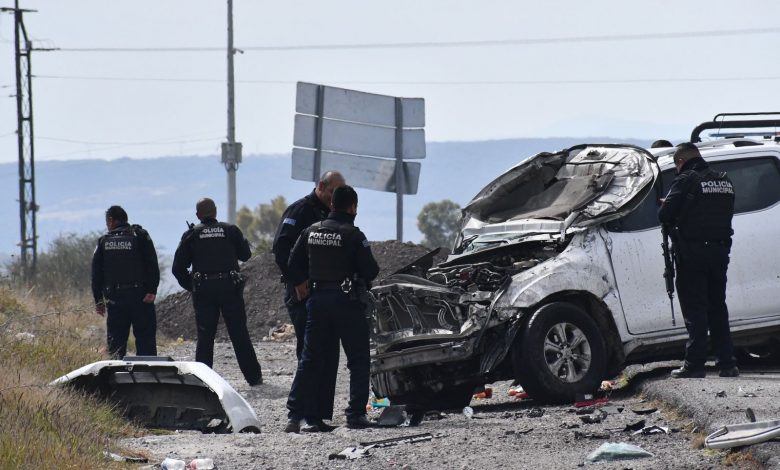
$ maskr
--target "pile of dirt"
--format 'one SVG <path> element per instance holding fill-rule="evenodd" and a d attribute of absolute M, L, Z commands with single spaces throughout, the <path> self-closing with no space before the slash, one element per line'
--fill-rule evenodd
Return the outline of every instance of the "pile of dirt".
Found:
<path fill-rule="evenodd" d="M 283 286 L 280 282 L 280 272 L 271 253 L 265 252 L 257 255 L 242 265 L 242 272 L 248 277 L 244 295 L 247 314 L 247 322 L 252 340 L 256 341 L 270 335 L 269 331 L 290 320 L 283 302 Z M 158 327 L 161 333 L 172 338 L 195 339 L 197 334 L 190 292 L 183 291 L 165 297 L 157 306 Z M 400 243 L 396 241 L 372 242 L 372 251 L 381 269 L 378 279 L 385 277 L 430 251 L 421 245 L 410 243 Z M 221 325 L 216 336 L 221 340 L 227 340 L 227 332 Z"/>

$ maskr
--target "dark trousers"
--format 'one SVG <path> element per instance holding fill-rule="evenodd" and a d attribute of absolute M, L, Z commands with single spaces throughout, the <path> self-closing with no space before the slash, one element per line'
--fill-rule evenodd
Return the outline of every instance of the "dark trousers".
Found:
<path fill-rule="evenodd" d="M 676 244 L 677 270 L 676 285 L 689 338 L 686 344 L 685 363 L 689 369 L 702 369 L 707 358 L 707 338 L 709 329 L 712 348 L 721 369 L 726 369 L 736 365 L 730 331 L 726 295 L 727 269 L 729 261 L 729 246 L 725 243 L 684 242 Z"/>
<path fill-rule="evenodd" d="M 330 338 L 324 349 L 322 365 L 322 386 L 316 396 L 318 403 L 318 414 L 308 416 L 328 420 L 332 419 L 335 390 L 340 354 L 338 337 L 334 336 Z M 294 327 L 297 341 L 296 348 L 296 356 L 299 361 L 304 347 L 306 327 L 308 316 L 306 303 L 297 301 L 294 287 L 287 284 L 284 300 L 292 323 Z"/>
<path fill-rule="evenodd" d="M 112 359 L 122 359 L 127 353 L 127 343 L 131 326 L 134 334 L 136 345 L 136 356 L 157 356 L 156 341 L 156 316 L 154 303 L 148 304 L 142 301 L 146 294 L 141 286 L 137 288 L 119 289 L 111 292 L 107 308 L 106 320 L 108 352 Z"/>
<path fill-rule="evenodd" d="M 331 378 L 325 374 L 323 365 L 333 338 L 340 339 L 347 357 L 347 366 L 350 372 L 350 394 L 349 405 L 345 411 L 348 419 L 366 414 L 365 407 L 368 401 L 370 360 L 369 351 L 369 329 L 363 306 L 338 289 L 314 290 L 307 304 L 308 314 L 303 351 L 287 402 L 288 414 L 289 418 L 317 417 L 322 414 L 317 396 L 324 389 L 328 390 L 335 385 L 335 375 Z"/>
<path fill-rule="evenodd" d="M 212 368 L 214 343 L 219 317 L 221 313 L 235 352 L 240 369 L 248 383 L 252 384 L 256 382 L 262 377 L 261 368 L 256 356 L 247 327 L 245 308 L 242 290 L 229 279 L 203 280 L 197 287 L 197 291 L 193 293 L 193 302 L 195 311 L 197 330 L 196 361 L 201 362 Z"/>

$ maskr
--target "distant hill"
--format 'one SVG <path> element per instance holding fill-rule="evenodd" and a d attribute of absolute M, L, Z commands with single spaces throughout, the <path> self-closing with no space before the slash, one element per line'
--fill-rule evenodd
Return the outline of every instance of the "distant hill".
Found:
<path fill-rule="evenodd" d="M 169 254 L 173 252 L 185 227 L 185 220 L 195 221 L 194 204 L 199 197 L 208 196 L 215 199 L 223 217 L 226 209 L 226 174 L 217 156 L 207 157 L 163 157 L 155 159 L 141 159 L 46 161 L 36 163 L 39 238 L 42 249 L 59 233 L 83 233 L 104 228 L 103 212 L 110 204 L 119 204 L 126 208 L 133 223 L 139 223 L 149 230 L 160 252 Z M 542 151 L 555 151 L 584 142 L 601 143 L 624 142 L 647 146 L 649 141 L 593 137 L 585 139 L 577 138 L 515 139 L 474 142 L 445 142 L 428 144 L 427 158 L 423 160 L 418 195 L 404 197 L 404 232 L 406 241 L 419 241 L 422 237 L 416 227 L 416 217 L 425 203 L 448 198 L 462 205 L 495 176 L 527 157 Z M 309 192 L 314 184 L 290 179 L 290 154 L 284 155 L 246 155 L 237 175 L 238 204 L 253 207 L 282 193 L 290 203 Z M 395 238 L 395 195 L 359 189 L 360 201 L 357 222 L 370 239 L 382 240 Z M 16 163 L 0 164 L 0 216 L 6 223 L 6 229 L 0 232 L 0 252 L 16 254 L 19 237 L 18 181 Z"/>

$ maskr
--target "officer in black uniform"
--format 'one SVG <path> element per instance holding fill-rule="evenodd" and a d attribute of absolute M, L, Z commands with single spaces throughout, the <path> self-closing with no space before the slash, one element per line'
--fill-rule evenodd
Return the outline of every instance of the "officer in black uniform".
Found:
<path fill-rule="evenodd" d="M 288 269 L 287 265 L 291 251 L 301 232 L 314 223 L 324 220 L 330 211 L 332 195 L 335 189 L 345 184 L 344 177 L 337 171 L 328 171 L 323 174 L 314 190 L 306 196 L 296 201 L 285 210 L 275 236 L 272 248 L 276 262 L 282 273 L 282 281 L 285 285 L 284 301 L 296 334 L 296 356 L 300 359 L 304 344 L 304 335 L 306 326 L 307 314 L 305 301 L 298 300 L 293 283 L 288 281 Z M 339 360 L 339 340 L 335 336 L 327 346 L 323 369 L 327 372 L 328 378 L 325 382 L 334 384 L 331 388 L 321 389 L 317 396 L 321 413 L 320 419 L 332 419 L 335 390 L 335 382 Z M 288 432 L 299 432 L 299 422 L 291 422 Z"/>
<path fill-rule="evenodd" d="M 365 408 L 368 399 L 370 358 L 369 353 L 369 329 L 364 306 L 359 299 L 364 299 L 371 281 L 378 275 L 379 268 L 364 234 L 353 224 L 357 211 L 358 195 L 351 186 L 341 186 L 334 191 L 332 201 L 333 210 L 325 221 L 314 224 L 302 232 L 291 254 L 288 271 L 289 279 L 294 285 L 298 299 L 308 298 L 311 285 L 311 296 L 307 302 L 308 315 L 303 351 L 287 402 L 288 418 L 292 424 L 306 418 L 307 426 L 302 430 L 314 432 L 324 430 L 328 427 L 318 418 L 321 414 L 316 396 L 322 388 L 330 388 L 336 384 L 321 371 L 328 343 L 333 338 L 340 338 L 346 355 L 350 372 L 350 400 L 346 412 L 348 428 L 361 428 L 369 426 Z"/>
<path fill-rule="evenodd" d="M 196 361 L 213 366 L 213 348 L 219 317 L 221 313 L 235 352 L 239 366 L 247 382 L 252 386 L 262 384 L 262 372 L 248 332 L 243 294 L 244 280 L 239 271 L 238 260 L 245 261 L 251 257 L 250 246 L 238 226 L 216 221 L 217 210 L 214 201 L 204 197 L 196 205 L 196 215 L 201 223 L 192 227 L 183 235 L 174 257 L 172 272 L 181 286 L 192 293 L 197 329 Z M 192 264 L 192 272 L 187 271 Z"/>
<path fill-rule="evenodd" d="M 105 215 L 108 232 L 99 238 L 92 260 L 92 291 L 96 306 L 96 313 L 106 317 L 108 353 L 113 359 L 120 359 L 126 355 L 127 343 L 131 324 L 136 341 L 136 355 L 141 356 L 156 356 L 156 318 L 154 302 L 160 279 L 159 267 L 154 245 L 147 231 L 139 225 L 129 225 L 127 212 L 121 206 L 110 206 Z"/>
<path fill-rule="evenodd" d="M 684 366 L 671 372 L 673 378 L 700 378 L 706 376 L 704 366 L 707 356 L 707 335 L 709 330 L 721 377 L 737 377 L 739 373 L 733 353 L 726 300 L 727 271 L 731 242 L 735 195 L 732 183 L 725 172 L 715 173 L 704 160 L 696 146 L 690 142 L 678 145 L 673 157 L 678 173 L 658 213 L 659 221 L 665 225 L 672 237 L 678 275 L 676 284 L 689 338 L 686 345 Z"/>

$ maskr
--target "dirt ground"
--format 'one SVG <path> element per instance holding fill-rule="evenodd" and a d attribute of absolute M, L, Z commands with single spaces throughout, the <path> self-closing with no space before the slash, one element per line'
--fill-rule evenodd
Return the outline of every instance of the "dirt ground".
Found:
<path fill-rule="evenodd" d="M 283 286 L 280 281 L 280 272 L 274 261 L 273 255 L 268 251 L 258 254 L 242 265 L 242 272 L 248 277 L 244 293 L 247 313 L 247 321 L 252 339 L 257 341 L 268 335 L 270 330 L 290 321 L 283 301 Z M 157 304 L 158 327 L 161 333 L 172 338 L 196 339 L 196 329 L 190 292 L 182 291 L 168 296 Z M 378 280 L 401 268 L 429 251 L 421 245 L 394 241 L 372 242 L 372 251 L 381 269 Z M 227 340 L 227 335 L 223 326 L 219 328 L 218 339 Z"/>
<path fill-rule="evenodd" d="M 178 432 L 168 435 L 155 435 L 127 440 L 122 444 L 147 452 L 157 464 L 167 456 L 188 460 L 198 457 L 212 457 L 220 469 L 381 468 L 408 469 L 430 468 L 481 469 L 517 468 L 538 469 L 577 468 L 583 466 L 587 455 L 606 442 L 624 442 L 636 445 L 652 453 L 654 457 L 608 463 L 588 464 L 607 469 L 653 469 L 664 468 L 709 469 L 726 468 L 727 452 L 701 450 L 701 435 L 693 432 L 694 423 L 657 403 L 645 401 L 632 391 L 615 392 L 602 408 L 606 416 L 600 424 L 585 424 L 573 406 L 542 407 L 530 400 L 517 400 L 507 394 L 510 382 L 493 384 L 493 399 L 471 400 L 475 416 L 469 420 L 460 410 L 447 411 L 436 420 L 427 419 L 417 427 L 400 427 L 353 430 L 341 427 L 330 433 L 296 435 L 282 433 L 286 420 L 285 402 L 296 364 L 294 342 L 260 342 L 255 346 L 264 370 L 264 385 L 251 388 L 243 381 L 230 344 L 219 343 L 216 348 L 214 368 L 245 397 L 256 412 L 263 426 L 261 434 L 202 434 L 198 432 Z M 329 460 L 328 456 L 358 443 L 419 433 L 430 433 L 437 437 L 430 441 L 369 450 L 370 456 L 357 460 Z M 340 413 L 347 404 L 348 375 L 345 358 L 341 358 L 333 425 L 345 425 L 345 419 Z M 650 425 L 669 427 L 671 433 L 633 436 L 623 428 L 641 419 Z M 185 342 L 160 352 L 181 360 L 193 360 L 194 343 Z M 641 416 L 631 410 L 658 408 L 656 412 Z M 377 418 L 378 412 L 371 411 L 370 417 Z M 740 462 L 739 469 L 750 463 Z"/>

